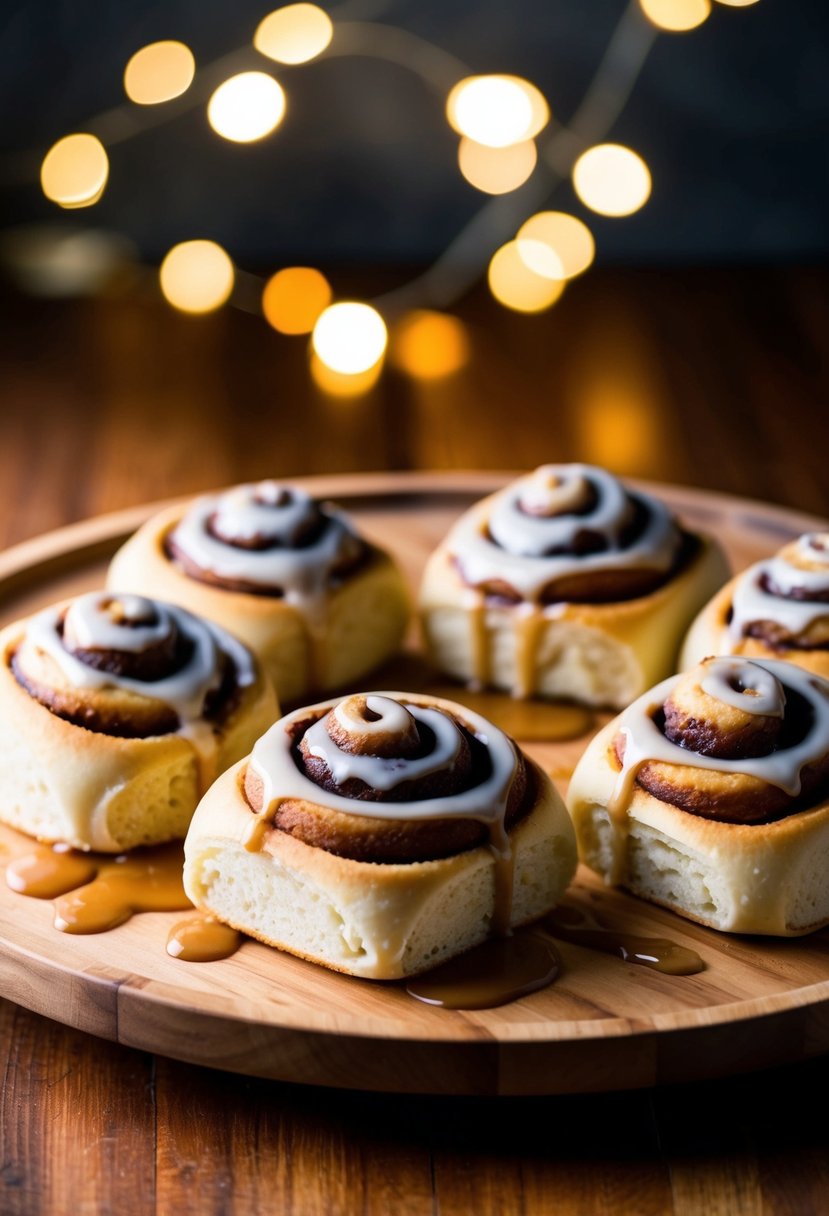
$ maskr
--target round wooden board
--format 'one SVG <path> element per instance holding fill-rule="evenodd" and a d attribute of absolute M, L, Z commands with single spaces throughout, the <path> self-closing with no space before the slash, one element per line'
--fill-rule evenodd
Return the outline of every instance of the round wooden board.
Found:
<path fill-rule="evenodd" d="M 607 924 L 631 932 L 672 938 L 699 951 L 707 966 L 701 974 L 676 979 L 562 942 L 565 974 L 554 987 L 499 1009 L 454 1013 L 415 1002 L 399 987 L 340 976 L 248 940 L 230 960 L 188 965 L 165 955 L 165 936 L 180 914 L 143 914 L 110 933 L 84 937 L 61 934 L 52 927 L 52 904 L 16 895 L 0 883 L 0 993 L 29 1008 L 107 1039 L 192 1062 L 253 1075 L 305 1083 L 411 1093 L 530 1094 L 601 1091 L 714 1076 L 803 1058 L 829 1049 L 829 932 L 785 942 L 722 936 L 604 887 L 583 870 L 570 893 Z M 415 474 L 305 479 L 312 492 L 337 498 L 358 519 L 366 534 L 395 550 L 415 587 L 424 558 L 462 509 L 506 479 L 493 474 Z M 157 505 L 85 522 L 33 540 L 0 555 L 0 617 L 5 622 L 66 595 L 100 586 L 109 555 Z M 722 496 L 655 486 L 687 522 L 718 534 L 737 569 L 771 552 L 788 538 L 820 522 L 791 512 Z M 525 743 L 527 750 L 551 771 L 562 789 L 590 733 L 568 744 Z M 424 680 L 417 659 L 409 656 L 377 675 L 374 687 Z"/>

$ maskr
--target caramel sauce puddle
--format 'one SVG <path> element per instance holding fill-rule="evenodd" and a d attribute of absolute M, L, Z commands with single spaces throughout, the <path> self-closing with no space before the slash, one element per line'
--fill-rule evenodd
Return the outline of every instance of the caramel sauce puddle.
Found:
<path fill-rule="evenodd" d="M 6 883 L 12 890 L 35 898 L 55 900 L 55 929 L 74 934 L 92 934 L 106 931 L 126 922 L 137 912 L 182 910 L 192 906 L 184 891 L 182 883 L 182 850 L 180 841 L 116 856 L 81 852 L 64 845 L 33 845 L 26 853 L 13 859 L 6 868 Z"/>
<path fill-rule="evenodd" d="M 178 922 L 170 931 L 167 938 L 166 951 L 170 956 L 185 962 L 213 962 L 230 957 L 237 951 L 242 943 L 243 936 L 240 932 L 209 915 L 195 915 Z"/>

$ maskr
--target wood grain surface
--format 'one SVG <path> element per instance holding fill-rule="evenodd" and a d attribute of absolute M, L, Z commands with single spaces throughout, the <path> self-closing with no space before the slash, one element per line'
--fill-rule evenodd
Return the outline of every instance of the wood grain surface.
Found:
<path fill-rule="evenodd" d="M 565 974 L 553 987 L 499 1009 L 465 1012 L 436 1009 L 410 999 L 401 986 L 353 980 L 247 940 L 232 959 L 197 966 L 172 959 L 164 952 L 165 939 L 180 913 L 141 914 L 109 933 L 84 936 L 61 934 L 53 928 L 50 902 L 28 899 L 0 886 L 0 977 L 5 994 L 40 1013 L 112 1040 L 188 1061 L 259 1076 L 319 1085 L 413 1093 L 520 1095 L 611 1090 L 730 1073 L 760 1063 L 773 1064 L 829 1049 L 829 932 L 785 942 L 720 935 L 604 886 L 583 869 L 568 895 L 613 930 L 672 939 L 701 953 L 707 967 L 696 977 L 673 977 L 625 964 L 609 956 L 562 943 Z M 313 492 L 342 504 L 370 539 L 396 552 L 415 594 L 426 558 L 464 508 L 504 480 L 490 475 L 400 475 L 314 479 Z M 108 557 L 152 507 L 93 521 L 18 546 L 0 558 L 1 622 L 102 582 Z M 737 499 L 657 486 L 649 488 L 671 504 L 687 526 L 716 533 L 737 570 L 816 523 L 815 519 Z M 556 780 L 562 792 L 589 736 L 608 716 L 587 713 L 588 732 L 563 743 L 517 738 Z M 434 676 L 420 658 L 414 634 L 410 652 L 373 677 L 372 686 L 434 690 Z M 511 730 L 515 707 L 509 697 L 491 697 L 491 712 Z M 0 854 L 12 855 L 20 840 L 0 827 Z M 448 689 L 464 702 L 464 689 Z"/>
<path fill-rule="evenodd" d="M 36 301 L 0 297 L 0 485 L 0 544 L 8 545 L 86 517 L 255 477 L 397 469 L 528 468 L 542 460 L 599 460 L 619 473 L 741 495 L 829 516 L 829 482 L 825 470 L 826 403 L 829 398 L 829 272 L 820 268 L 702 268 L 596 269 L 572 285 L 551 313 L 529 319 L 506 313 L 477 291 L 460 308 L 473 342 L 470 368 L 445 382 L 412 383 L 392 371 L 368 397 L 347 403 L 327 398 L 309 383 L 305 342 L 274 335 L 257 319 L 228 311 L 198 321 L 173 314 L 154 300 Z M 171 1061 L 86 1034 L 0 1000 L 0 1211 L 16 1216 L 50 1213 L 226 1214 L 409 1213 L 419 1216 L 514 1213 L 805 1216 L 825 1213 L 829 1181 L 829 1128 L 809 1104 L 829 1086 L 829 1057 L 734 1077 L 624 1093 L 530 1098 L 431 1098 L 317 1089 L 243 1077 Z M 334 275 L 338 295 L 366 295 L 389 284 L 363 272 Z"/>

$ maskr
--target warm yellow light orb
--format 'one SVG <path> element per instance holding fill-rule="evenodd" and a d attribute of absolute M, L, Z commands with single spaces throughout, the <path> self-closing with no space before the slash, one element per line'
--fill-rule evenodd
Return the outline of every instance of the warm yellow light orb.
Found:
<path fill-rule="evenodd" d="M 391 352 L 395 364 L 411 376 L 423 379 L 438 379 L 456 373 L 468 363 L 470 356 L 470 344 L 466 326 L 457 317 L 430 310 L 415 310 L 406 315 L 394 330 Z"/>
<path fill-rule="evenodd" d="M 276 61 L 288 64 L 296 64 L 306 62 L 314 58 L 327 48 L 333 36 L 333 24 L 327 13 L 315 4 L 307 3 L 289 4 L 272 12 L 261 21 L 254 35 L 254 46 L 259 52 Z"/>
<path fill-rule="evenodd" d="M 532 174 L 537 162 L 537 152 L 534 140 L 527 140 L 502 148 L 493 148 L 462 136 L 458 150 L 458 164 L 463 177 L 472 185 L 483 192 L 493 195 L 503 194 L 520 187 Z"/>
<path fill-rule="evenodd" d="M 592 262 L 595 254 L 595 244 L 589 228 L 576 217 L 562 212 L 544 211 L 531 216 L 519 229 L 516 239 L 520 256 L 531 269 L 544 277 L 555 278 L 572 278 L 586 270 Z"/>
<path fill-rule="evenodd" d="M 758 2 L 758 0 L 716 0 L 720 4 L 732 7 L 748 7 Z"/>
<path fill-rule="evenodd" d="M 267 73 L 252 71 L 238 74 L 228 79 L 215 90 L 210 99 L 207 112 L 210 125 L 219 135 L 231 141 L 245 143 L 260 139 L 272 132 L 280 122 L 285 112 L 285 94 L 278 82 Z"/>
<path fill-rule="evenodd" d="M 387 342 L 387 331 L 385 323 L 377 310 L 367 304 L 355 302 L 341 302 L 329 306 L 321 313 L 314 327 L 312 337 L 313 348 L 320 360 L 333 371 L 346 375 L 362 373 L 374 366 L 383 356 Z"/>
<path fill-rule="evenodd" d="M 641 8 L 650 21 L 659 29 L 671 32 L 684 32 L 697 28 L 707 19 L 711 11 L 711 0 L 639 0 Z"/>
<path fill-rule="evenodd" d="M 223 305 L 229 297 L 234 284 L 234 268 L 230 257 L 220 245 L 208 240 L 192 240 L 175 245 L 165 256 L 159 271 L 161 290 L 168 302 L 178 310 L 195 314 L 211 312 Z"/>
<path fill-rule="evenodd" d="M 67 209 L 86 207 L 98 201 L 102 195 L 108 178 L 109 166 L 107 154 L 101 141 L 89 133 L 77 133 L 66 136 L 55 143 L 47 153 L 42 163 L 40 174 L 41 186 L 46 197 Z"/>
<path fill-rule="evenodd" d="M 376 363 L 367 369 L 358 373 L 342 373 L 331 368 L 322 361 L 317 354 L 312 351 L 310 365 L 312 378 L 317 386 L 329 395 L 342 398 L 352 398 L 360 396 L 371 390 L 379 379 L 384 361 L 380 358 Z"/>
<path fill-rule="evenodd" d="M 517 241 L 511 241 L 499 248 L 491 259 L 488 270 L 488 282 L 493 295 L 500 303 L 513 310 L 530 313 L 542 311 L 552 305 L 563 294 L 564 280 L 540 276 L 533 271 L 522 258 Z"/>
<path fill-rule="evenodd" d="M 644 205 L 651 193 L 651 177 L 647 165 L 639 155 L 627 147 L 615 144 L 602 144 L 590 148 L 579 157 L 573 169 L 573 183 L 577 194 L 583 203 L 599 214 L 615 217 L 632 214 Z"/>
<path fill-rule="evenodd" d="M 549 121 L 549 110 L 546 100 L 534 85 L 520 77 L 505 75 L 484 75 L 465 78 L 454 86 L 447 99 L 446 112 L 449 123 L 457 132 L 480 144 L 500 148 L 532 139 Z"/>
<path fill-rule="evenodd" d="M 262 305 L 265 318 L 272 327 L 281 333 L 293 335 L 310 333 L 319 315 L 331 302 L 332 292 L 328 281 L 321 272 L 313 268 L 297 266 L 283 269 L 274 274 L 265 285 L 262 298 Z"/>
<path fill-rule="evenodd" d="M 128 61 L 124 74 L 124 89 L 130 100 L 139 105 L 152 105 L 162 103 L 181 95 L 191 86 L 195 73 L 195 59 L 190 49 L 180 41 L 168 40 L 155 42 L 140 49 Z"/>

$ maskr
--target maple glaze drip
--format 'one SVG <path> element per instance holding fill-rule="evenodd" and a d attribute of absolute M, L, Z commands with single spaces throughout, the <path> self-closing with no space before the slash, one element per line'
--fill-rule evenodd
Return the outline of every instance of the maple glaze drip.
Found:
<path fill-rule="evenodd" d="M 632 497 L 621 482 L 601 468 L 580 464 L 542 466 L 463 516 L 450 533 L 448 547 L 465 581 L 474 687 L 486 685 L 491 671 L 491 643 L 487 621 L 489 588 L 504 588 L 519 601 L 511 605 L 516 658 L 513 696 L 527 698 L 536 692 L 538 647 L 546 624 L 564 612 L 569 593 L 550 595 L 550 588 L 574 578 L 607 576 L 609 572 L 643 572 L 650 584 L 668 577 L 680 552 L 682 536 L 664 503 L 643 494 Z M 637 512 L 642 516 L 641 526 L 630 531 Z M 629 599 L 635 593 L 628 589 L 616 598 Z"/>
<path fill-rule="evenodd" d="M 222 960 L 232 956 L 242 944 L 243 936 L 240 932 L 209 915 L 201 914 L 184 919 L 173 926 L 168 935 L 166 949 L 170 956 L 185 962 L 209 962 Z"/>
<path fill-rule="evenodd" d="M 787 688 L 798 694 L 809 706 L 812 719 L 803 737 L 791 744 L 773 745 L 766 754 L 732 759 L 697 752 L 668 738 L 659 725 L 659 716 L 674 690 L 688 675 L 672 676 L 642 696 L 618 717 L 618 733 L 624 744 L 623 762 L 607 807 L 613 831 L 613 859 L 609 881 L 618 884 L 622 879 L 629 806 L 640 769 L 650 761 L 732 775 L 747 775 L 777 788 L 794 800 L 800 794 L 802 770 L 824 757 L 829 749 L 829 682 L 785 662 L 778 660 L 720 658 L 707 659 L 701 666 L 701 684 L 709 696 L 720 697 L 724 703 L 758 719 L 785 713 Z"/>
<path fill-rule="evenodd" d="M 478 714 L 458 707 L 464 725 L 486 750 L 489 771 L 469 786 L 443 796 L 413 797 L 403 800 L 358 800 L 317 785 L 296 762 L 294 731 L 297 724 L 316 719 L 302 739 L 309 754 L 323 761 L 339 787 L 355 780 L 383 793 L 392 794 L 405 782 L 428 778 L 437 772 L 452 774 L 463 738 L 456 719 L 448 709 L 404 693 L 368 693 L 298 710 L 276 723 L 255 745 L 249 766 L 262 784 L 261 813 L 252 815 L 246 846 L 254 852 L 259 849 L 281 803 L 297 799 L 344 813 L 386 820 L 473 819 L 486 825 L 495 865 L 494 933 L 508 932 L 511 917 L 513 856 L 505 819 L 510 791 L 519 760 L 514 745 L 508 737 Z M 345 726 L 347 735 L 359 735 L 362 718 L 366 718 L 366 746 L 355 752 L 331 737 Z M 409 740 L 412 723 L 428 744 L 413 755 L 406 755 L 402 740 Z M 374 747 L 369 740 L 382 734 L 387 740 L 397 737 L 402 743 L 398 751 Z M 398 945 L 389 940 L 387 963 L 395 962 Z"/>
<path fill-rule="evenodd" d="M 629 963 L 641 965 L 668 975 L 681 976 L 696 974 L 705 969 L 705 962 L 696 952 L 669 939 L 635 935 L 603 927 L 596 919 L 583 909 L 568 904 L 560 906 L 546 915 L 541 923 L 553 936 L 585 948 L 614 955 Z"/>
<path fill-rule="evenodd" d="M 553 943 L 543 936 L 529 932 L 521 932 L 509 938 L 494 938 L 456 958 L 408 981 L 406 989 L 409 995 L 428 1004 L 456 1010 L 472 1010 L 497 1007 L 512 1002 L 549 986 L 557 979 L 561 968 L 561 959 Z"/>
<path fill-rule="evenodd" d="M 65 612 L 61 606 L 50 607 L 31 618 L 17 655 L 21 665 L 28 648 L 47 654 L 73 689 L 121 690 L 167 704 L 178 720 L 177 733 L 191 744 L 199 762 L 202 789 L 214 779 L 217 738 L 210 723 L 204 719 L 205 702 L 225 682 L 228 663 L 232 664 L 234 683 L 241 689 L 255 682 L 254 661 L 248 649 L 220 627 L 178 607 L 136 595 L 96 591 L 74 599 Z M 120 656 L 136 657 L 181 638 L 188 651 L 177 663 L 171 657 L 166 670 L 150 679 L 128 676 L 100 665 L 96 656 L 109 655 L 116 663 Z"/>
<path fill-rule="evenodd" d="M 823 618 L 829 618 L 829 533 L 805 533 L 793 544 L 774 557 L 754 564 L 739 577 L 734 588 L 728 634 L 731 644 L 736 644 L 749 634 L 754 626 L 764 622 L 780 626 L 790 638 L 797 639 Z"/>
<path fill-rule="evenodd" d="M 119 856 L 81 853 L 63 846 L 32 845 L 30 849 L 10 862 L 6 870 L 6 883 L 15 892 L 41 899 L 55 899 L 55 929 L 75 934 L 99 933 L 116 927 L 141 911 L 173 911 L 192 907 L 182 887 L 182 844 L 175 842 Z"/>

